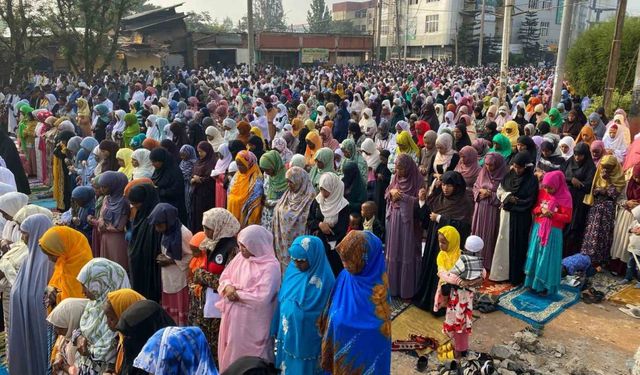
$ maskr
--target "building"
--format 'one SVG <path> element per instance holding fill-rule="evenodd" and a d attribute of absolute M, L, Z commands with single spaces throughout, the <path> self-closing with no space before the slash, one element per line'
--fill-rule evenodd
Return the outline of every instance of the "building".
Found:
<path fill-rule="evenodd" d="M 371 0 L 367 1 L 350 1 L 334 3 L 332 7 L 332 17 L 334 21 L 351 21 L 355 28 L 362 33 L 371 34 L 375 32 L 376 9 L 378 1 L 376 0 Z"/>

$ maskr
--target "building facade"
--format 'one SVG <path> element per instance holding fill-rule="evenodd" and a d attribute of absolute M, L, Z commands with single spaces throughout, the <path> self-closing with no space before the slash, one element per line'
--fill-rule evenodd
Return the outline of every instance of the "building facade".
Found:
<path fill-rule="evenodd" d="M 368 1 L 350 1 L 334 3 L 332 7 L 332 17 L 334 21 L 351 21 L 355 28 L 362 33 L 371 34 L 375 33 L 376 23 L 376 7 L 379 1 L 375 0 L 370 0 Z"/>

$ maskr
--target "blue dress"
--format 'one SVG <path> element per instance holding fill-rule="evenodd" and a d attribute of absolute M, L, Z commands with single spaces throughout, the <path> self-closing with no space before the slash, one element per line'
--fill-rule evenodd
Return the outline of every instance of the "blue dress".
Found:
<path fill-rule="evenodd" d="M 300 271 L 293 262 L 290 262 L 285 272 L 282 286 L 278 298 L 279 304 L 274 314 L 272 331 L 277 331 L 276 350 L 276 367 L 280 369 L 283 375 L 290 374 L 306 374 L 311 375 L 322 374 L 319 358 L 322 339 L 316 323 L 323 311 L 335 282 L 334 276 L 330 265 L 325 255 L 324 243 L 318 237 L 305 235 L 296 238 L 289 249 L 289 253 L 292 259 L 305 260 L 309 263 L 309 268 L 305 271 Z"/>
<path fill-rule="evenodd" d="M 546 291 L 550 295 L 557 293 L 561 281 L 562 265 L 563 235 L 561 229 L 554 227 L 551 228 L 546 246 L 542 246 L 540 236 L 537 235 L 540 224 L 536 222 L 533 227 L 525 266 L 525 272 L 526 276 L 524 286 L 539 292 Z"/>

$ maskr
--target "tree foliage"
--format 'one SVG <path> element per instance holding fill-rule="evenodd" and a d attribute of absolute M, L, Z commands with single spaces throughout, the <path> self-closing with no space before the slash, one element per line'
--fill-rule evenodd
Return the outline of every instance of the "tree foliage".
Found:
<path fill-rule="evenodd" d="M 338 34 L 349 34 L 353 35 L 362 34 L 363 32 L 355 26 L 351 20 L 333 20 L 331 23 L 331 32 Z"/>
<path fill-rule="evenodd" d="M 219 22 L 217 18 L 213 18 L 209 11 L 199 12 L 192 11 L 187 13 L 188 17 L 184 20 L 188 31 L 195 32 L 221 32 L 219 33 L 228 32 L 232 32 L 234 29 L 233 21 L 229 17 L 225 17 L 222 22 Z"/>
<path fill-rule="evenodd" d="M 263 31 L 284 31 L 287 29 L 285 17 L 282 4 L 282 0 L 254 0 L 254 28 L 256 32 Z"/>
<path fill-rule="evenodd" d="M 616 22 L 612 20 L 593 26 L 579 36 L 568 52 L 566 66 L 569 82 L 580 95 L 602 95 L 604 90 L 608 62 Z M 640 17 L 626 17 L 624 25 L 619 62 L 615 88 L 622 93 L 626 93 L 631 90 L 633 83 L 633 76 L 636 63 L 636 54 L 640 45 Z"/>
<path fill-rule="evenodd" d="M 466 22 L 464 22 L 458 27 L 457 38 L 458 63 L 462 65 L 473 66 L 477 65 L 477 61 L 479 49 L 479 22 L 477 18 L 478 12 L 473 12 L 466 17 Z"/>
<path fill-rule="evenodd" d="M 332 17 L 327 5 L 324 0 L 312 0 L 309 11 L 307 13 L 308 32 L 315 33 L 327 33 L 331 32 L 332 22 Z"/>
<path fill-rule="evenodd" d="M 541 47 L 540 42 L 540 31 L 537 13 L 533 12 L 527 12 L 518 32 L 518 40 L 521 42 L 523 50 L 523 55 L 525 60 L 530 62 L 537 62 L 540 58 Z"/>

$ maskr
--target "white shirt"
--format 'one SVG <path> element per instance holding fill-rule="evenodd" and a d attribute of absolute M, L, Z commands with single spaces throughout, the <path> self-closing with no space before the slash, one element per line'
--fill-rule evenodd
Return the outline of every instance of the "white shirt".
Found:
<path fill-rule="evenodd" d="M 173 294 L 178 292 L 187 286 L 187 276 L 189 268 L 189 264 L 192 258 L 192 252 L 189 243 L 192 237 L 192 233 L 183 225 L 181 229 L 182 239 L 182 260 L 175 260 L 175 264 L 167 266 L 161 268 L 161 276 L 163 292 L 169 294 Z M 161 248 L 162 254 L 167 255 L 167 249 L 162 245 Z"/>

